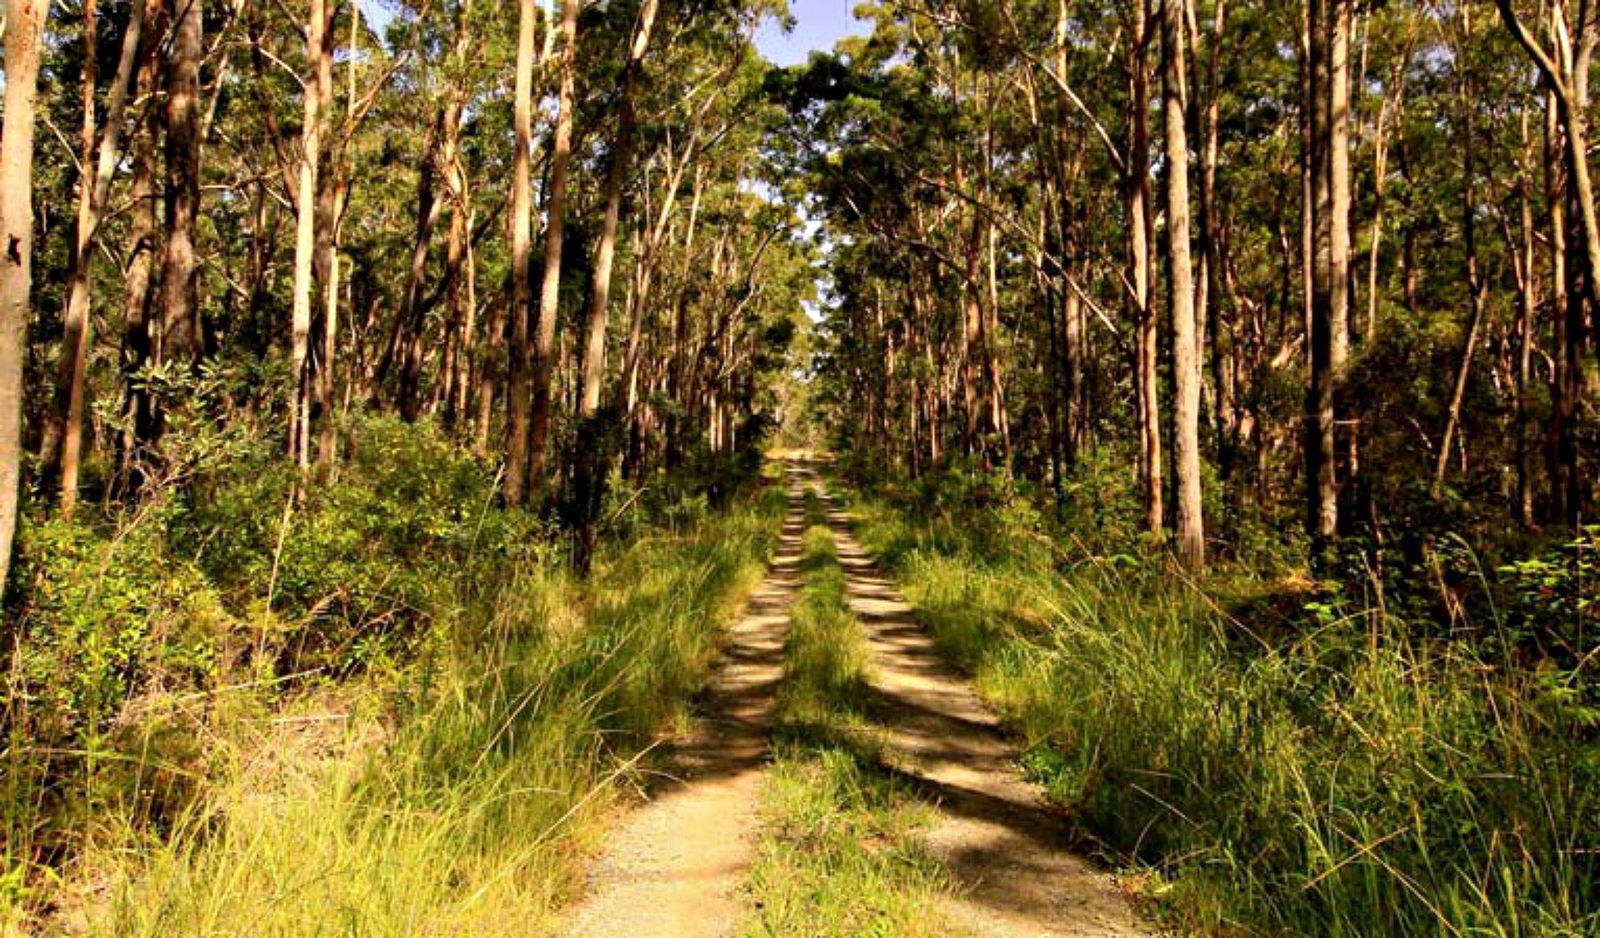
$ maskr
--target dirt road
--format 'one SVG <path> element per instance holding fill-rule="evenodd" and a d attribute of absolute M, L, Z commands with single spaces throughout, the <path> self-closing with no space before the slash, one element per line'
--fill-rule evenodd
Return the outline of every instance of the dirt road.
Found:
<path fill-rule="evenodd" d="M 957 933 L 985 938 L 1104 938 L 1151 935 L 1106 875 L 1075 854 L 1038 790 L 1020 777 L 1017 752 L 961 674 L 944 661 L 906 603 L 853 537 L 845 516 L 829 508 L 851 609 L 868 633 L 872 653 L 870 710 L 882 727 L 888 769 L 902 776 L 937 809 L 937 820 L 925 836 L 931 853 L 944 863 L 956 888 L 944 908 Z M 790 468 L 790 507 L 773 567 L 731 633 L 692 735 L 673 746 L 666 779 L 617 826 L 590 875 L 588 897 L 571 911 L 563 933 L 573 938 L 723 938 L 737 933 L 750 900 L 741 893 L 760 833 L 759 809 L 791 611 L 801 585 L 802 491 L 817 484 L 806 473 Z"/>
<path fill-rule="evenodd" d="M 586 899 L 572 910 L 565 934 L 575 938 L 718 938 L 736 933 L 742 910 L 740 887 L 752 862 L 758 833 L 760 796 L 790 614 L 798 586 L 802 511 L 797 483 L 791 480 L 791 501 L 774 564 L 731 632 L 691 736 L 673 745 L 666 771 L 672 776 L 655 787 L 646 803 L 629 814 L 608 838 L 605 852 L 590 873 Z"/>
<path fill-rule="evenodd" d="M 939 806 L 939 819 L 926 837 L 931 851 L 945 864 L 958 888 L 946 911 L 956 925 L 981 938 L 1094 938 L 1151 935 L 1107 876 L 1077 855 L 1064 835 L 1062 821 L 1049 811 L 1040 791 L 1019 776 L 1018 751 L 1003 737 L 997 718 L 980 702 L 966 678 L 940 656 L 930 635 L 915 620 L 911 609 L 852 535 L 846 518 L 836 510 L 830 512 L 851 608 L 868 633 L 873 655 L 871 677 L 873 713 L 885 728 L 892 767 Z"/>

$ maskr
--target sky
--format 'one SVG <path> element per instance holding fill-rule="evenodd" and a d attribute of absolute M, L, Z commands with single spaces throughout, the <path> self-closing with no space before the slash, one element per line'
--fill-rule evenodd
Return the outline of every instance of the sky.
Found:
<path fill-rule="evenodd" d="M 852 18 L 851 10 L 859 0 L 790 0 L 790 8 L 797 22 L 796 28 L 789 34 L 783 33 L 775 19 L 769 18 L 763 22 L 756 36 L 757 46 L 766 58 L 778 65 L 785 66 L 804 63 L 812 51 L 831 51 L 837 40 L 846 36 L 865 33 L 869 25 Z M 374 0 L 360 0 L 363 12 L 381 35 L 392 15 L 383 4 Z"/>
<path fill-rule="evenodd" d="M 831 51 L 838 39 L 867 31 L 868 24 L 854 20 L 850 12 L 859 0 L 790 0 L 790 9 L 798 23 L 792 33 L 785 35 L 773 18 L 763 23 L 756 36 L 757 46 L 765 56 L 776 64 L 785 66 L 804 63 L 811 51 Z"/>

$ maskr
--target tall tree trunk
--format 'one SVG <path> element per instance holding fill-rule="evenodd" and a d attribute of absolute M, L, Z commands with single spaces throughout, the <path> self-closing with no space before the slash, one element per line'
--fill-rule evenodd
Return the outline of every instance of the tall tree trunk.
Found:
<path fill-rule="evenodd" d="M 1463 111 L 1463 135 L 1462 144 L 1464 187 L 1462 206 L 1462 229 L 1470 312 L 1470 323 L 1447 410 L 1445 426 L 1436 460 L 1430 495 L 1436 500 L 1441 496 L 1447 476 L 1451 453 L 1459 426 L 1463 401 L 1484 317 L 1484 289 L 1479 266 L 1477 230 L 1476 143 L 1475 97 L 1466 45 L 1471 33 L 1469 8 L 1462 8 L 1462 48 L 1456 51 L 1463 66 L 1459 71 L 1458 105 Z"/>
<path fill-rule="evenodd" d="M 326 45 L 325 34 L 329 25 L 327 0 L 310 0 L 306 31 L 307 63 L 312 72 L 303 83 L 302 158 L 299 165 L 296 201 L 297 225 L 291 329 L 291 366 L 295 387 L 290 416 L 289 453 L 292 460 L 303 469 L 310 466 L 310 398 L 313 390 L 309 364 L 314 288 L 319 247 L 319 182 L 323 128 L 322 114 L 328 90 L 323 88 L 321 63 Z"/>
<path fill-rule="evenodd" d="M 1200 376 L 1193 274 L 1190 243 L 1189 160 L 1185 113 L 1183 0 L 1162 0 L 1163 76 L 1166 148 L 1169 284 L 1173 337 L 1175 466 L 1177 489 L 1177 531 L 1179 560 L 1188 569 L 1200 569 L 1205 563 L 1205 553 L 1199 434 Z"/>
<path fill-rule="evenodd" d="M 1552 320 L 1555 349 L 1550 391 L 1552 411 L 1545 439 L 1545 458 L 1549 487 L 1550 515 L 1559 520 L 1568 516 L 1568 480 L 1572 472 L 1566 456 L 1575 449 L 1567 443 L 1572 438 L 1576 411 L 1576 381 L 1567 366 L 1568 328 L 1572 303 L 1569 293 L 1569 262 L 1567 207 L 1567 178 L 1563 156 L 1562 131 L 1556 97 L 1553 92 L 1546 95 L 1546 118 L 1544 145 L 1545 192 L 1549 221 Z"/>
<path fill-rule="evenodd" d="M 0 598 L 4 598 L 18 522 L 22 458 L 23 366 L 27 351 L 27 330 L 31 316 L 33 147 L 36 96 L 43 28 L 49 5 L 41 0 L 6 0 L 4 123 L 0 136 L 0 236 L 4 242 L 4 255 L 0 259 Z"/>
<path fill-rule="evenodd" d="M 146 461 L 144 447 L 156 438 L 157 416 L 151 393 L 136 376 L 152 361 L 153 345 L 150 296 L 158 239 L 156 212 L 157 145 L 160 126 L 155 107 L 145 109 L 143 127 L 136 128 L 131 143 L 130 215 L 128 256 L 124 270 L 125 289 L 122 320 L 121 372 L 124 397 L 122 414 L 124 426 L 119 453 L 120 490 L 125 497 L 135 496 L 145 483 Z M 152 17 L 141 48 L 137 92 L 145 99 L 157 93 L 160 80 L 158 67 L 160 20 Z"/>
<path fill-rule="evenodd" d="M 153 346 L 156 363 L 193 368 L 203 351 L 197 289 L 196 230 L 200 198 L 201 146 L 198 103 L 200 63 L 203 55 L 202 34 L 202 5 L 200 0 L 168 0 L 173 34 L 167 66 L 166 137 L 167 169 L 165 225 L 167 238 L 161 278 L 162 294 L 159 330 Z M 165 429 L 163 409 L 157 408 L 156 436 Z"/>
<path fill-rule="evenodd" d="M 606 330 L 623 190 L 631 169 L 636 120 L 634 96 L 638 72 L 647 49 L 659 6 L 659 0 L 643 0 L 624 69 L 618 108 L 617 127 L 604 186 L 605 207 L 600 235 L 595 252 L 594 272 L 587 320 L 580 416 L 591 417 L 599 410 L 604 382 Z"/>
<path fill-rule="evenodd" d="M 531 211 L 532 85 L 536 51 L 535 40 L 536 0 L 520 0 L 514 113 L 516 148 L 514 155 L 510 219 L 512 283 L 509 311 L 511 338 L 509 358 L 508 403 L 504 500 L 509 507 L 519 507 L 527 501 L 532 381 L 532 350 L 530 346 L 531 296 L 530 279 L 531 247 Z M 480 433 L 486 433 L 492 404 L 492 388 L 486 387 L 480 391 Z M 491 327 L 491 350 L 497 346 L 500 338 Z"/>
<path fill-rule="evenodd" d="M 1350 223 L 1352 198 L 1350 149 L 1351 78 L 1350 45 L 1353 0 L 1330 0 L 1328 82 L 1328 185 L 1330 214 L 1327 220 L 1330 336 L 1328 367 L 1331 374 L 1335 421 L 1329 429 L 1337 441 L 1338 420 L 1345 417 L 1346 431 L 1343 481 L 1346 491 L 1354 488 L 1358 466 L 1358 427 L 1350 418 L 1351 406 L 1346 388 L 1349 366 L 1351 326 L 1351 246 Z M 1335 467 L 1335 528 L 1349 521 L 1338 508 L 1340 475 Z"/>
<path fill-rule="evenodd" d="M 1520 243 L 1517 265 L 1521 272 L 1516 333 L 1515 394 L 1514 413 L 1517 462 L 1517 478 L 1512 512 L 1523 526 L 1532 526 L 1535 520 L 1533 487 L 1532 440 L 1529 400 L 1534 329 L 1539 307 L 1538 253 L 1532 191 L 1535 156 L 1533 152 L 1527 115 L 1525 111 L 1521 116 L 1519 127 L 1522 150 L 1520 157 L 1521 166 L 1517 186 L 1520 209 Z"/>
<path fill-rule="evenodd" d="M 550 165 L 550 192 L 546 203 L 547 221 L 543 277 L 540 295 L 538 330 L 534 350 L 532 400 L 527 462 L 529 487 L 541 484 L 546 474 L 547 443 L 551 421 L 553 375 L 556 362 L 556 337 L 565 224 L 565 211 L 572 148 L 573 112 L 576 102 L 576 61 L 578 41 L 578 0 L 564 0 L 562 27 L 564 43 L 560 64 L 560 85 L 558 99 L 558 114 Z"/>
<path fill-rule="evenodd" d="M 592 561 L 596 524 L 604 497 L 605 477 L 608 471 L 610 428 L 594 425 L 599 413 L 604 384 L 606 335 L 617 238 L 621 215 L 623 189 L 631 168 L 635 129 L 635 86 L 657 15 L 660 0 L 643 0 L 623 73 L 616 128 L 605 184 L 605 207 L 599 241 L 596 246 L 592 289 L 587 320 L 579 414 L 586 425 L 579 428 L 574 456 L 573 491 L 573 566 L 580 575 L 587 575 Z"/>
<path fill-rule="evenodd" d="M 469 267 L 475 260 L 470 249 L 472 218 L 472 200 L 461 150 L 461 136 L 467 104 L 472 93 L 462 77 L 460 86 L 452 90 L 444 127 L 443 158 L 447 189 L 450 197 L 451 219 L 447 242 L 446 271 L 450 328 L 453 339 L 453 353 L 445 362 L 447 385 L 450 393 L 445 403 L 445 418 L 453 428 L 466 421 L 469 403 L 472 365 L 476 349 L 476 318 L 474 276 Z M 455 9 L 455 46 L 453 52 L 456 68 L 464 70 L 469 62 L 471 40 L 469 23 L 471 0 L 458 0 Z"/>
<path fill-rule="evenodd" d="M 61 514 L 69 519 L 75 508 L 82 448 L 83 416 L 91 320 L 92 259 L 113 176 L 121 157 L 121 141 L 128 93 L 138 66 L 144 17 L 144 0 L 134 0 L 130 7 L 117 69 L 109 89 L 104 129 L 97 131 L 95 73 L 91 63 L 85 67 L 83 114 L 84 155 L 68 299 L 65 315 L 63 342 L 52 417 L 60 448 L 45 440 L 42 475 L 59 477 Z M 95 59 L 95 2 L 86 2 L 84 35 L 86 64 Z M 51 464 L 59 452 L 59 465 Z"/>
<path fill-rule="evenodd" d="M 1209 336 L 1210 367 L 1214 389 L 1214 432 L 1217 448 L 1218 475 L 1226 482 L 1234 473 L 1239 419 L 1232 368 L 1236 328 L 1223 304 L 1223 235 L 1217 195 L 1217 173 L 1220 149 L 1221 96 L 1221 59 L 1227 9 L 1226 0 L 1216 0 L 1208 37 L 1204 98 L 1197 106 L 1198 124 L 1202 138 L 1199 150 L 1200 263 L 1196 284 L 1196 320 Z"/>
<path fill-rule="evenodd" d="M 337 242 L 348 173 L 339 167 L 345 148 L 331 147 L 329 157 L 329 168 L 318 175 L 313 269 L 320 288 L 322 314 L 313 324 L 313 336 L 320 340 L 313 349 L 306 410 L 310 415 L 315 401 L 315 420 L 308 419 L 307 432 L 316 424 L 320 425 L 316 457 L 318 468 L 325 471 L 333 465 L 336 443 L 333 398 L 340 284 L 340 267 Z M 327 8 L 322 45 L 316 57 L 316 90 L 321 100 L 319 110 L 325 121 L 331 115 L 334 102 L 333 51 L 335 40 L 333 25 L 337 4 L 336 0 Z M 347 135 L 354 130 L 354 74 L 357 32 L 360 22 L 359 2 L 351 3 L 351 42 L 349 50 L 349 90 Z M 309 437 L 304 446 L 310 451 Z"/>
<path fill-rule="evenodd" d="M 422 162 L 418 169 L 415 225 L 404 300 L 395 321 L 383 362 L 379 367 L 380 383 L 398 361 L 397 403 L 402 419 L 412 423 L 420 417 L 423 399 L 421 385 L 422 373 L 423 336 L 432 299 L 427 294 L 427 270 L 434 229 L 446 205 L 437 192 L 440 138 L 446 117 L 441 113 L 434 121 L 427 135 Z"/>
<path fill-rule="evenodd" d="M 1129 263 L 1136 328 L 1135 383 L 1137 394 L 1141 448 L 1140 472 L 1146 531 L 1159 535 L 1164 529 L 1163 473 L 1158 369 L 1159 357 L 1157 317 L 1152 293 L 1153 241 L 1152 208 L 1150 202 L 1148 102 L 1150 97 L 1147 51 L 1151 33 L 1145 1 L 1132 3 L 1132 32 L 1129 45 L 1129 143 L 1127 148 L 1125 181 L 1129 236 Z"/>
<path fill-rule="evenodd" d="M 1346 0 L 1309 0 L 1308 54 L 1309 58 L 1309 159 L 1312 175 L 1312 231 L 1314 244 L 1308 321 L 1310 374 L 1306 396 L 1305 455 L 1307 495 L 1307 527 L 1313 563 L 1320 568 L 1327 563 L 1338 532 L 1338 502 L 1335 445 L 1335 400 L 1341 348 L 1348 348 L 1338 335 L 1348 325 L 1339 312 L 1339 253 L 1346 257 L 1343 299 L 1348 301 L 1348 229 L 1337 225 L 1336 165 L 1333 152 L 1339 146 L 1335 112 L 1347 111 L 1348 101 L 1335 101 L 1338 82 L 1333 76 L 1340 71 L 1337 6 Z M 1339 231 L 1346 233 L 1343 252 L 1337 243 Z"/>

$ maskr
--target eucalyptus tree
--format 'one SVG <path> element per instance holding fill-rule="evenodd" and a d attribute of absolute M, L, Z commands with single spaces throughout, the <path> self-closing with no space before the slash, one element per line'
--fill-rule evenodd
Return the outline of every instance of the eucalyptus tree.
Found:
<path fill-rule="evenodd" d="M 47 4 L 36 0 L 8 0 L 5 7 L 5 108 L 3 134 L 0 138 L 0 234 L 7 247 L 0 261 L 0 595 L 4 595 L 18 520 L 22 466 L 23 366 L 27 351 L 27 332 L 31 316 L 33 238 L 33 183 L 35 103 Z"/>

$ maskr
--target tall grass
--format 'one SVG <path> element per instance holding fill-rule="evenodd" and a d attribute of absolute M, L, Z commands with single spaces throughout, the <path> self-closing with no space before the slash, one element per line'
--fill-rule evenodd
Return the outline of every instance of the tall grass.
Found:
<path fill-rule="evenodd" d="M 528 936 L 548 932 L 551 912 L 572 888 L 578 859 L 597 817 L 647 751 L 651 734 L 679 716 L 689 696 L 700 686 L 724 620 L 758 580 L 771 547 L 783 496 L 774 490 L 758 501 L 709 520 L 685 534 L 643 537 L 603 554 L 591 584 L 581 588 L 555 567 L 511 568 L 464 591 L 439 651 L 397 688 L 376 684 L 366 697 L 337 694 L 331 710 L 280 713 L 212 749 L 227 761 L 217 785 L 160 834 L 108 819 L 69 877 L 88 886 L 72 905 L 73 929 L 104 936 Z"/>
<path fill-rule="evenodd" d="M 1600 746 L 1573 687 L 1584 675 L 1514 668 L 1480 655 L 1471 641 L 1417 638 L 1444 630 L 1411 628 L 1373 608 L 1306 616 L 1301 629 L 1264 633 L 1224 598 L 1254 589 L 1246 570 L 1195 585 L 1125 557 L 1080 557 L 1066 564 L 1027 529 L 975 542 L 995 522 L 899 511 L 883 501 L 854 505 L 864 542 L 890 565 L 920 616 L 1029 742 L 1028 767 L 1114 859 L 1152 867 L 1172 925 L 1199 934 L 1370 936 L 1572 936 L 1600 934 Z"/>
<path fill-rule="evenodd" d="M 876 732 L 863 715 L 861 703 L 870 653 L 863 630 L 846 604 L 844 574 L 838 563 L 833 532 L 824 525 L 821 504 L 808 493 L 802 567 L 807 579 L 795 608 L 786 654 L 786 680 L 780 695 L 774 764 L 766 785 L 763 812 L 767 827 L 749 883 L 755 911 L 740 933 L 748 938 L 931 938 L 951 934 L 935 903 L 950 886 L 947 875 L 918 839 L 933 813 L 905 783 L 881 769 Z"/>

